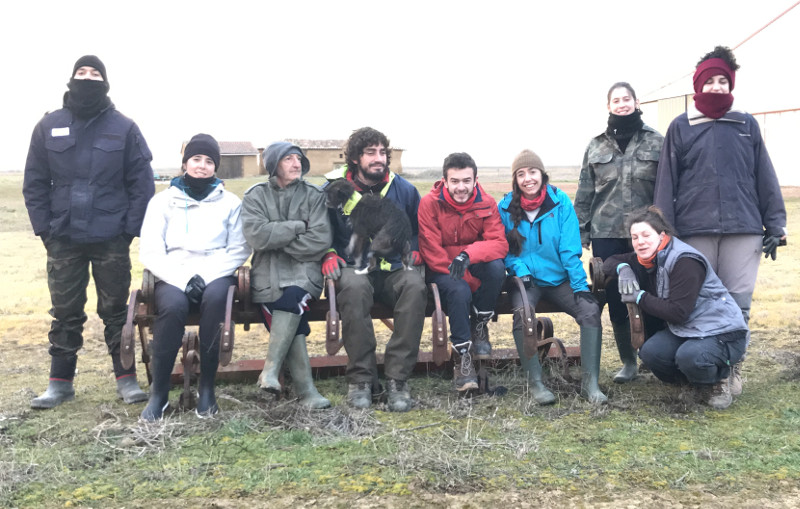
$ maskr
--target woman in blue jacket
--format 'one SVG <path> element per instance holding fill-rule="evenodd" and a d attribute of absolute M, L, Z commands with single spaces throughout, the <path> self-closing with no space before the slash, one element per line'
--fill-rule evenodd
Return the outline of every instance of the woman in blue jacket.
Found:
<path fill-rule="evenodd" d="M 534 308 L 542 297 L 574 318 L 580 327 L 581 367 L 582 372 L 581 395 L 593 403 L 604 403 L 607 399 L 598 386 L 602 331 L 599 305 L 590 292 L 580 256 L 582 249 L 577 217 L 567 194 L 548 183 L 548 177 L 540 158 L 531 150 L 523 150 L 512 162 L 512 192 L 508 193 L 499 204 L 499 210 L 509 243 L 509 252 L 504 261 L 509 275 L 520 277 L 525 285 L 528 301 Z M 551 404 L 556 398 L 542 383 L 541 366 L 537 356 L 525 357 L 523 346 L 523 323 L 521 313 L 516 311 L 513 318 L 513 334 L 523 369 L 527 372 L 534 399 L 540 404 Z M 518 310 L 522 308 L 522 296 L 516 291 L 511 294 L 512 306 Z"/>

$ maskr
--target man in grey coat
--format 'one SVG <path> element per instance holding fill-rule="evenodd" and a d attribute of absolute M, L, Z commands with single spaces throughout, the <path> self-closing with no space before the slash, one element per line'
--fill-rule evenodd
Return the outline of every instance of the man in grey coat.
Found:
<path fill-rule="evenodd" d="M 263 163 L 269 179 L 248 189 L 243 197 L 242 218 L 245 238 L 254 251 L 251 272 L 251 290 L 253 302 L 259 304 L 265 324 L 270 333 L 267 357 L 257 384 L 264 390 L 278 395 L 281 391 L 279 376 L 284 360 L 291 374 L 295 392 L 301 403 L 310 408 L 327 408 L 331 403 L 319 394 L 313 383 L 306 343 L 310 328 L 304 313 L 308 300 L 321 296 L 323 285 L 320 260 L 331 244 L 331 231 L 324 195 L 321 189 L 301 178 L 309 171 L 310 163 L 299 147 L 287 142 L 275 142 L 264 151 Z"/>

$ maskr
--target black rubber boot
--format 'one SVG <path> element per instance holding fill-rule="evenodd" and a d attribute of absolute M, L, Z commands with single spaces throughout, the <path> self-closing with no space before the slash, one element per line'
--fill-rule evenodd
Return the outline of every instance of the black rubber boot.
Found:
<path fill-rule="evenodd" d="M 600 362 L 602 343 L 602 329 L 599 327 L 592 327 L 580 326 L 580 333 L 581 365 L 581 395 L 591 403 L 600 404 L 607 402 L 607 396 L 601 392 L 598 383 Z"/>
<path fill-rule="evenodd" d="M 77 355 L 70 355 L 66 356 L 51 356 L 51 364 L 49 381 L 47 390 L 43 394 L 31 400 L 31 408 L 36 409 L 48 409 L 53 408 L 67 401 L 73 400 L 75 395 L 74 391 L 73 382 L 77 361 Z"/>
<path fill-rule="evenodd" d="M 535 401 L 540 405 L 548 405 L 553 404 L 556 400 L 554 394 L 545 387 L 542 381 L 542 367 L 538 355 L 535 355 L 529 358 L 525 356 L 524 349 L 524 336 L 522 328 L 522 322 L 520 321 L 520 328 L 517 327 L 517 316 L 515 313 L 514 322 L 513 335 L 520 361 L 521 366 L 526 375 L 531 392 Z"/>
<path fill-rule="evenodd" d="M 166 356 L 162 357 L 157 355 L 152 355 L 150 366 L 152 381 L 150 388 L 150 394 L 148 403 L 140 415 L 140 420 L 150 422 L 156 421 L 163 418 L 163 414 L 169 405 L 169 392 L 171 388 L 171 383 L 170 379 L 173 368 L 176 354 L 170 357 L 171 362 L 167 360 Z"/>
<path fill-rule="evenodd" d="M 110 354 L 113 368 L 116 379 L 117 391 L 117 396 L 127 404 L 131 404 L 146 401 L 148 400 L 148 395 L 140 389 L 137 380 L 135 370 L 135 364 L 128 369 L 123 368 L 120 360 L 119 347 L 116 351 Z"/>
<path fill-rule="evenodd" d="M 73 400 L 75 394 L 72 380 L 57 380 L 51 379 L 45 392 L 31 401 L 31 408 L 36 409 L 51 409 L 65 402 Z"/>
<path fill-rule="evenodd" d="M 621 361 L 623 362 L 623 366 L 612 379 L 616 383 L 626 383 L 635 379 L 638 375 L 638 369 L 637 350 L 632 347 L 631 340 L 631 335 L 630 322 L 627 320 L 619 322 L 612 322 L 615 340 Z"/>
<path fill-rule="evenodd" d="M 287 368 L 290 372 L 295 393 L 302 405 L 312 409 L 323 409 L 331 406 L 330 401 L 322 396 L 318 391 L 314 385 L 310 362 L 307 351 L 305 335 L 297 335 L 294 338 L 285 360 Z"/>
<path fill-rule="evenodd" d="M 293 342 L 301 319 L 301 315 L 284 311 L 277 310 L 272 313 L 272 319 L 267 354 L 262 372 L 259 377 L 258 386 L 263 390 L 280 395 L 281 387 L 279 380 L 281 367 Z"/>
<path fill-rule="evenodd" d="M 215 381 L 219 363 L 219 342 L 215 340 L 209 348 L 201 347 L 200 360 L 200 374 L 198 382 L 198 394 L 197 405 L 195 411 L 199 417 L 204 418 L 212 416 L 218 413 L 219 409 L 215 395 Z"/>

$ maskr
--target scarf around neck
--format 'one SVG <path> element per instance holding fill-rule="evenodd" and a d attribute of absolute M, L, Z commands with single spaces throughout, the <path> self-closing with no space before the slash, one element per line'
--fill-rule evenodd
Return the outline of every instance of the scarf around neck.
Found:
<path fill-rule="evenodd" d="M 709 118 L 718 119 L 720 118 L 731 109 L 734 99 L 733 95 L 729 93 L 725 94 L 715 93 L 701 93 L 694 94 L 695 107 L 702 113 Z"/>
<path fill-rule="evenodd" d="M 609 115 L 606 133 L 616 140 L 621 152 L 624 153 L 629 142 L 635 133 L 643 127 L 643 121 L 641 120 L 642 112 L 637 109 L 631 114 L 622 116 L 609 113 Z"/>
<path fill-rule="evenodd" d="M 533 211 L 541 207 L 544 201 L 547 194 L 546 189 L 546 185 L 543 185 L 540 190 L 537 196 L 532 199 L 526 198 L 520 191 L 520 205 L 523 210 L 529 212 Z"/>
<path fill-rule="evenodd" d="M 222 181 L 215 176 L 204 178 L 197 178 L 190 176 L 187 172 L 183 175 L 175 178 L 171 181 L 171 185 L 183 191 L 190 197 L 197 201 L 201 201 L 207 197 Z"/>
<path fill-rule="evenodd" d="M 655 265 L 655 259 L 659 252 L 663 250 L 667 246 L 671 240 L 671 235 L 665 234 L 658 247 L 651 257 L 643 259 L 637 255 L 637 260 L 644 268 L 648 269 L 652 269 Z"/>

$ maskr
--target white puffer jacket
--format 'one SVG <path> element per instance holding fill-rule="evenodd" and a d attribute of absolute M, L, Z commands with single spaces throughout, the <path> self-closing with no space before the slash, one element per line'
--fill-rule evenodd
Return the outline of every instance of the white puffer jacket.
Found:
<path fill-rule="evenodd" d="M 141 232 L 140 249 L 140 260 L 156 277 L 178 288 L 183 291 L 191 278 L 196 274 L 200 275 L 207 284 L 216 279 L 230 275 L 247 260 L 251 253 L 242 232 L 241 214 L 241 200 L 234 194 L 225 190 L 221 183 L 201 201 L 195 200 L 178 188 L 173 186 L 155 195 L 148 204 Z"/>

